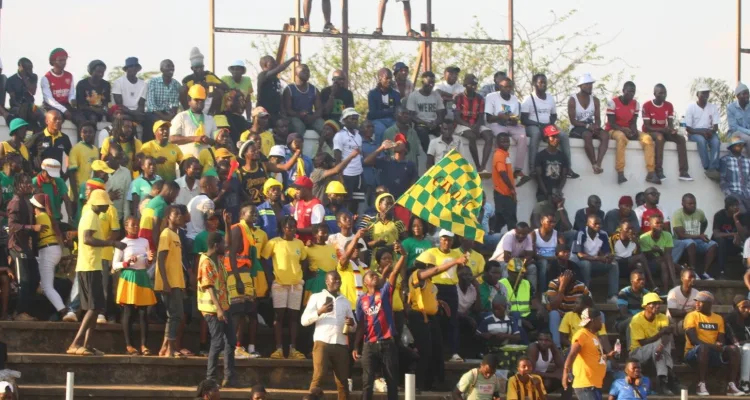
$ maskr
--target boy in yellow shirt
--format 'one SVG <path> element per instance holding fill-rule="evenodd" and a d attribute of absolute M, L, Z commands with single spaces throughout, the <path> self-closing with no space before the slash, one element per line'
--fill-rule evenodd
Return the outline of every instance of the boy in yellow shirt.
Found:
<path fill-rule="evenodd" d="M 141 151 L 144 155 L 152 157 L 156 164 L 156 173 L 163 179 L 167 181 L 175 180 L 177 176 L 175 167 L 182 161 L 184 157 L 180 147 L 169 142 L 169 130 L 171 123 L 167 121 L 156 121 L 153 126 L 153 130 L 155 139 L 143 144 Z"/>
<path fill-rule="evenodd" d="M 565 362 L 562 374 L 562 383 L 563 389 L 567 390 L 571 383 L 567 380 L 571 371 L 575 377 L 572 386 L 579 400 L 586 400 L 601 399 L 601 390 L 606 372 L 607 360 L 613 358 L 617 352 L 613 350 L 608 353 L 604 352 L 598 334 L 603 325 L 601 312 L 596 308 L 588 307 L 581 314 L 580 329 L 573 335 L 569 354 Z"/>
<path fill-rule="evenodd" d="M 183 318 L 183 303 L 185 284 L 182 266 L 182 246 L 177 230 L 182 224 L 182 213 L 179 207 L 173 205 L 166 208 L 165 215 L 167 223 L 167 228 L 163 230 L 159 236 L 154 291 L 161 294 L 161 298 L 167 310 L 167 321 L 164 340 L 159 356 L 183 357 L 176 345 L 178 330 Z"/>

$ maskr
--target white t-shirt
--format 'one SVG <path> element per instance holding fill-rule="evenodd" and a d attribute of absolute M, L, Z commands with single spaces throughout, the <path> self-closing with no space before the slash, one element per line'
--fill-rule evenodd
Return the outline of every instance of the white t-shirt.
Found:
<path fill-rule="evenodd" d="M 634 241 L 630 241 L 626 247 L 620 239 L 614 243 L 614 253 L 617 258 L 621 258 L 625 259 L 631 257 L 635 251 L 637 247 Z"/>
<path fill-rule="evenodd" d="M 457 81 L 452 85 L 448 84 L 446 80 L 436 85 L 434 89 L 449 93 L 455 96 L 456 95 L 461 93 L 465 90 L 464 86 Z"/>
<path fill-rule="evenodd" d="M 435 163 L 441 160 L 450 150 L 454 149 L 459 152 L 463 154 L 464 144 L 461 138 L 462 137 L 454 136 L 451 143 L 447 143 L 443 140 L 442 136 L 438 136 L 438 137 L 431 140 L 428 146 L 427 154 L 433 156 Z"/>
<path fill-rule="evenodd" d="M 685 115 L 685 121 L 687 126 L 694 129 L 711 129 L 714 125 L 718 125 L 720 122 L 720 116 L 718 108 L 715 104 L 707 103 L 705 107 L 701 108 L 695 101 L 688 106 Z"/>
<path fill-rule="evenodd" d="M 475 301 L 477 297 L 477 293 L 476 288 L 472 285 L 470 285 L 465 293 L 459 288 L 457 289 L 458 295 L 458 310 L 459 314 L 468 314 Z"/>
<path fill-rule="evenodd" d="M 199 126 L 194 123 L 190 115 L 190 109 L 176 114 L 171 123 L 170 132 L 170 136 L 176 136 L 195 137 Z M 200 118 L 203 117 L 203 134 L 212 139 L 217 128 L 216 124 L 212 116 L 204 114 L 200 114 L 195 116 L 200 125 Z M 192 156 L 198 158 L 201 150 L 211 147 L 197 143 L 190 143 L 179 146 L 185 158 Z"/>
<path fill-rule="evenodd" d="M 555 99 L 548 92 L 545 99 L 540 99 L 535 92 L 532 96 L 527 97 L 521 106 L 521 113 L 529 113 L 529 120 L 544 124 L 549 124 L 551 119 L 551 114 L 557 114 Z M 536 111 L 535 113 L 534 103 L 536 106 Z M 533 103 L 532 101 L 532 97 L 533 95 Z M 537 119 L 537 113 L 539 118 Z"/>
<path fill-rule="evenodd" d="M 188 205 L 190 201 L 200 194 L 200 187 L 199 180 L 195 180 L 193 184 L 193 188 L 191 189 L 187 186 L 186 177 L 182 176 L 174 181 L 180 186 L 180 190 L 173 204 Z"/>
<path fill-rule="evenodd" d="M 346 128 L 344 128 L 336 134 L 333 139 L 333 150 L 340 150 L 342 154 L 342 159 L 346 159 L 354 150 L 362 148 L 362 138 L 357 129 L 352 133 Z M 346 167 L 343 172 L 343 176 L 358 176 L 363 173 L 362 156 L 360 155 L 352 160 Z"/>
<path fill-rule="evenodd" d="M 519 257 L 526 251 L 532 251 L 533 247 L 531 235 L 527 235 L 526 239 L 522 242 L 518 242 L 515 236 L 516 232 L 514 229 L 505 233 L 498 244 L 495 251 L 489 260 L 494 260 L 508 262 L 511 260 L 504 260 L 504 252 L 507 251 L 511 253 L 511 257 Z"/>
<path fill-rule="evenodd" d="M 667 307 L 674 309 L 684 309 L 687 311 L 693 311 L 695 308 L 695 299 L 699 292 L 696 288 L 691 288 L 690 295 L 686 298 L 683 294 L 680 286 L 676 286 L 669 291 L 667 297 Z M 671 321 L 671 316 L 668 309 L 667 314 Z"/>
<path fill-rule="evenodd" d="M 346 245 L 350 240 L 354 238 L 354 234 L 345 237 L 341 232 L 335 234 L 329 235 L 329 236 L 326 242 L 327 244 L 331 244 L 335 246 L 339 257 L 344 254 Z M 366 250 L 367 248 L 365 241 L 361 238 L 358 242 L 364 246 L 362 250 Z"/>
<path fill-rule="evenodd" d="M 187 225 L 187 231 L 186 236 L 191 239 L 195 239 L 197 235 L 205 230 L 205 218 L 213 213 L 215 209 L 215 204 L 208 196 L 201 194 L 191 199 L 187 204 L 188 211 L 190 215 L 190 221 Z"/>
<path fill-rule="evenodd" d="M 124 74 L 112 83 L 112 93 L 113 95 L 117 94 L 122 96 L 123 106 L 131 110 L 137 110 L 140 99 L 145 99 L 147 83 L 141 79 L 137 79 L 136 83 L 131 83 Z"/>
<path fill-rule="evenodd" d="M 743 248 L 743 258 L 750 258 L 750 238 L 749 238 L 745 240 Z"/>
<path fill-rule="evenodd" d="M 437 120 L 438 111 L 445 109 L 445 106 L 440 95 L 434 90 L 427 96 L 422 95 L 417 89 L 409 95 L 406 103 L 408 111 L 416 112 L 417 117 L 423 121 L 430 122 Z"/>
<path fill-rule="evenodd" d="M 520 116 L 521 108 L 518 98 L 512 93 L 507 101 L 502 97 L 500 92 L 495 92 L 488 95 L 485 100 L 485 113 L 495 116 L 501 113 L 511 114 L 516 116 Z"/>
<path fill-rule="evenodd" d="M 147 239 L 143 238 L 128 238 L 126 237 L 120 241 L 126 244 L 126 248 L 123 250 L 115 249 L 113 257 L 112 267 L 116 270 L 124 269 L 124 262 L 129 261 L 131 257 L 136 256 L 137 260 L 133 265 L 128 267 L 133 269 L 140 270 L 146 269 L 148 266 L 148 261 L 149 243 Z"/>

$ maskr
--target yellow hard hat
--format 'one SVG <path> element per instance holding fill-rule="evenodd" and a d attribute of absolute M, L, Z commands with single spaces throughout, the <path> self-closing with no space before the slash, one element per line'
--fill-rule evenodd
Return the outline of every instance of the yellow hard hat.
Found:
<path fill-rule="evenodd" d="M 160 127 L 165 126 L 165 125 L 170 128 L 171 124 L 169 121 L 159 120 L 155 122 L 153 126 L 153 133 L 156 133 Z"/>
<path fill-rule="evenodd" d="M 194 99 L 205 100 L 207 95 L 206 94 L 206 90 L 202 85 L 198 84 L 193 84 L 190 88 L 188 92 L 188 96 L 192 99 Z"/>
<path fill-rule="evenodd" d="M 327 194 L 347 194 L 347 192 L 343 184 L 339 181 L 331 181 L 327 186 L 325 192 Z"/>
<path fill-rule="evenodd" d="M 264 182 L 263 191 L 264 195 L 268 196 L 269 191 L 272 187 L 276 186 L 283 187 L 281 183 L 277 180 L 273 178 L 268 178 L 270 179 L 267 179 L 265 183 Z"/>

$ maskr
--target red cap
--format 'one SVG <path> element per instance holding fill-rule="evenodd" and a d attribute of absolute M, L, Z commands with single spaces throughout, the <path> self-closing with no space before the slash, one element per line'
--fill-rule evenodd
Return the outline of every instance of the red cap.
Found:
<path fill-rule="evenodd" d="M 559 129 L 554 125 L 547 125 L 543 130 L 545 137 L 548 137 L 557 135 L 561 133 Z"/>
<path fill-rule="evenodd" d="M 301 176 L 296 178 L 293 185 L 299 188 L 305 188 L 312 189 L 313 187 L 313 183 L 311 179 L 309 177 L 305 176 Z"/>
<path fill-rule="evenodd" d="M 407 140 L 404 134 L 403 133 L 399 133 L 395 135 L 394 140 L 395 143 L 407 143 Z"/>

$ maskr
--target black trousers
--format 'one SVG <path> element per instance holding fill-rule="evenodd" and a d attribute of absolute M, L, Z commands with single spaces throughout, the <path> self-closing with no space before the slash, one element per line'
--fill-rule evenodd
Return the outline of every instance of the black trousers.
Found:
<path fill-rule="evenodd" d="M 442 345 L 442 335 L 439 323 L 436 316 L 428 316 L 426 321 L 422 313 L 415 311 L 410 311 L 408 315 L 409 326 L 411 330 L 419 356 L 417 363 L 416 374 L 416 384 L 419 389 L 425 391 L 431 390 L 436 379 L 440 382 L 444 381 L 444 363 Z"/>
<path fill-rule="evenodd" d="M 438 291 L 437 296 L 438 300 L 444 301 L 449 306 L 451 315 L 449 317 L 443 319 L 447 321 L 448 331 L 448 341 L 451 354 L 457 354 L 459 345 L 458 305 L 458 292 L 457 285 L 450 285 L 436 284 Z"/>
<path fill-rule="evenodd" d="M 398 400 L 398 352 L 394 339 L 387 339 L 376 343 L 368 342 L 364 343 L 361 363 L 362 367 L 363 394 L 361 398 L 368 400 L 373 398 L 373 385 L 376 371 L 381 370 L 387 385 L 387 398 L 390 400 Z"/>
<path fill-rule="evenodd" d="M 16 309 L 17 313 L 30 313 L 30 309 L 32 304 L 34 295 L 40 283 L 40 275 L 36 258 L 31 254 L 19 252 L 10 249 L 10 254 L 15 265 L 15 272 L 16 276 L 19 281 L 19 295 Z"/>
<path fill-rule="evenodd" d="M 503 195 L 493 190 L 495 205 L 495 224 L 494 228 L 495 232 L 501 232 L 503 227 L 507 227 L 508 231 L 515 229 L 515 225 L 517 224 L 517 203 L 512 197 Z"/>
<path fill-rule="evenodd" d="M 210 337 L 210 346 L 208 358 L 207 373 L 207 379 L 217 380 L 217 372 L 219 357 L 219 353 L 223 351 L 224 371 L 224 379 L 231 380 L 234 378 L 235 370 L 235 362 L 234 353 L 236 341 L 236 333 L 231 318 L 227 318 L 226 321 L 219 321 L 215 314 L 206 314 L 204 317 L 208 326 Z"/>

